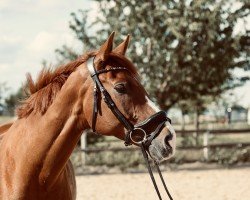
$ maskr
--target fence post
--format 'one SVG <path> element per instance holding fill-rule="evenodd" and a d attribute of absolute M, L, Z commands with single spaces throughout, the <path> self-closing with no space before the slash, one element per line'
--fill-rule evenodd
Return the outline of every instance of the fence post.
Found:
<path fill-rule="evenodd" d="M 209 152 L 207 151 L 209 151 L 208 147 L 207 147 L 209 143 L 209 133 L 210 133 L 208 129 L 205 133 L 204 131 L 203 138 L 203 146 L 207 146 L 205 147 L 203 149 L 203 154 L 206 161 L 210 160 L 209 159 Z"/>
<path fill-rule="evenodd" d="M 87 131 L 84 131 L 81 137 L 81 150 L 86 149 L 87 149 Z M 86 156 L 87 156 L 85 152 L 83 151 L 81 151 L 81 155 L 82 165 L 85 165 L 86 163 Z"/>

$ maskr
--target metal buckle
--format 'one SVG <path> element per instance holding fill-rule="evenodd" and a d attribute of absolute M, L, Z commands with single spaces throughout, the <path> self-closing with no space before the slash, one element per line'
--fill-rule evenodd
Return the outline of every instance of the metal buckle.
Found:
<path fill-rule="evenodd" d="M 144 140 L 145 142 L 147 138 L 147 134 L 146 131 L 141 128 L 136 128 L 135 126 L 134 130 L 129 133 L 130 139 L 133 143 L 138 144 L 140 144 L 144 142 Z"/>

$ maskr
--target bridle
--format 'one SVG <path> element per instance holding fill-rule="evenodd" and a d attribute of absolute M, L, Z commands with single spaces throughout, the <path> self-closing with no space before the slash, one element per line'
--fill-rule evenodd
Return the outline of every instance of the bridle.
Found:
<path fill-rule="evenodd" d="M 127 68 L 119 67 L 113 67 L 109 69 L 104 69 L 97 71 L 94 65 L 94 61 L 95 57 L 91 57 L 87 62 L 87 66 L 91 76 L 94 82 L 94 99 L 92 119 L 92 128 L 93 132 L 96 132 L 96 122 L 97 116 L 99 109 L 98 105 L 100 94 L 102 95 L 104 101 L 112 112 L 116 117 L 123 125 L 127 131 L 124 138 L 126 146 L 136 144 L 140 146 L 150 175 L 152 181 L 158 196 L 160 200 L 162 200 L 160 193 L 158 188 L 149 162 L 147 150 L 153 139 L 156 138 L 164 127 L 167 120 L 170 124 L 172 122 L 167 116 L 166 112 L 160 111 L 151 116 L 147 119 L 135 125 L 134 125 L 122 114 L 101 82 L 99 78 L 99 74 L 106 73 L 112 71 L 125 71 L 129 72 Z M 154 162 L 166 192 L 171 200 L 173 199 L 170 194 L 168 190 L 159 167 L 157 162 L 155 160 Z M 147 133 L 147 127 L 151 127 L 156 121 L 158 124 L 154 131 Z"/>
<path fill-rule="evenodd" d="M 142 122 L 138 123 L 139 124 L 134 125 L 122 114 L 103 85 L 99 78 L 99 74 L 106 73 L 112 71 L 126 71 L 130 73 L 128 69 L 123 67 L 113 67 L 109 69 L 96 70 L 94 63 L 95 57 L 91 57 L 87 62 L 87 66 L 91 76 L 94 82 L 94 99 L 92 119 L 92 128 L 93 132 L 96 132 L 96 121 L 99 110 L 98 103 L 101 94 L 104 101 L 112 112 L 121 123 L 125 127 L 127 131 L 124 138 L 126 147 L 133 144 L 133 143 L 141 147 L 142 152 L 152 181 L 158 196 L 160 200 L 162 200 L 160 193 L 158 188 L 149 162 L 147 150 L 151 143 L 154 138 L 156 138 L 164 127 L 166 122 L 172 123 L 171 121 L 167 116 L 166 112 L 160 111 L 151 116 Z M 157 162 L 155 160 L 154 163 L 159 174 L 161 180 L 166 192 L 168 195 L 169 199 L 173 199 L 170 194 L 168 190 L 159 167 Z M 153 131 L 149 133 L 147 132 L 148 128 L 152 127 L 157 122 L 157 127 Z"/>

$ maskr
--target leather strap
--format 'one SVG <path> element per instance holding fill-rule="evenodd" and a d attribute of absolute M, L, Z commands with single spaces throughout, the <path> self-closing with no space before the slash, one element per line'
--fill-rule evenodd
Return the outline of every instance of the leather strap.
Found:
<path fill-rule="evenodd" d="M 154 186 L 156 192 L 158 196 L 159 200 L 162 200 L 162 198 L 157 185 L 151 168 L 148 157 L 147 152 L 143 143 L 140 145 L 143 156 L 149 173 L 151 180 Z M 165 190 L 170 200 L 174 200 L 173 199 L 166 185 L 161 172 L 157 163 L 155 161 L 154 163 L 156 167 L 161 180 Z"/>
<path fill-rule="evenodd" d="M 98 113 L 98 104 L 99 94 L 99 90 L 96 84 L 95 83 L 94 90 L 94 96 L 93 94 L 94 98 L 93 112 L 92 117 L 92 129 L 95 134 L 96 131 L 96 121 Z"/>
<path fill-rule="evenodd" d="M 152 171 L 148 158 L 148 156 L 144 147 L 143 143 L 142 142 L 141 147 L 142 152 L 147 168 L 153 184 L 157 194 L 159 198 L 159 200 L 162 200 L 162 198 L 157 185 Z"/>
<path fill-rule="evenodd" d="M 163 177 L 160 169 L 158 163 L 154 162 L 155 165 L 161 180 L 165 190 L 170 200 L 174 200 L 173 199 L 167 187 Z"/>
<path fill-rule="evenodd" d="M 148 147 L 151 143 L 153 139 L 157 137 L 163 128 L 165 124 L 165 120 L 164 122 L 160 123 L 157 127 L 154 132 L 150 134 L 150 136 L 146 139 L 145 144 L 146 147 Z"/>

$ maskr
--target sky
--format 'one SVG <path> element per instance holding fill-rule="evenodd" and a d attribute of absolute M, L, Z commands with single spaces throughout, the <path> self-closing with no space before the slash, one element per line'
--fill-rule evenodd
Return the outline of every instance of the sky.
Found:
<path fill-rule="evenodd" d="M 76 40 L 72 31 L 69 29 L 70 13 L 75 12 L 80 9 L 91 9 L 90 20 L 96 16 L 96 5 L 93 1 L 85 0 L 0 0 L 0 83 L 5 82 L 10 89 L 9 92 L 14 92 L 24 84 L 25 80 L 25 73 L 30 72 L 34 78 L 42 68 L 42 62 L 45 58 L 49 63 L 53 63 L 56 61 L 55 50 L 65 44 L 75 49 L 80 49 L 80 45 Z M 243 106 L 250 107 L 250 82 L 244 86 L 233 91 L 239 104 L 242 104 Z M 237 30 L 241 30 L 243 24 L 239 23 Z M 236 71 L 236 75 L 243 72 Z M 249 21 L 248 25 L 250 25 L 250 18 Z"/>
<path fill-rule="evenodd" d="M 95 6 L 92 2 L 85 0 L 0 0 L 0 83 L 5 82 L 12 92 L 16 91 L 25 81 L 25 75 L 28 71 L 35 77 L 42 68 L 42 62 L 45 58 L 50 63 L 56 62 L 55 50 L 65 44 L 71 46 L 75 49 L 79 49 L 79 43 L 77 43 L 73 33 L 69 28 L 70 14 L 71 12 L 75 12 L 80 9 L 91 9 Z"/>

